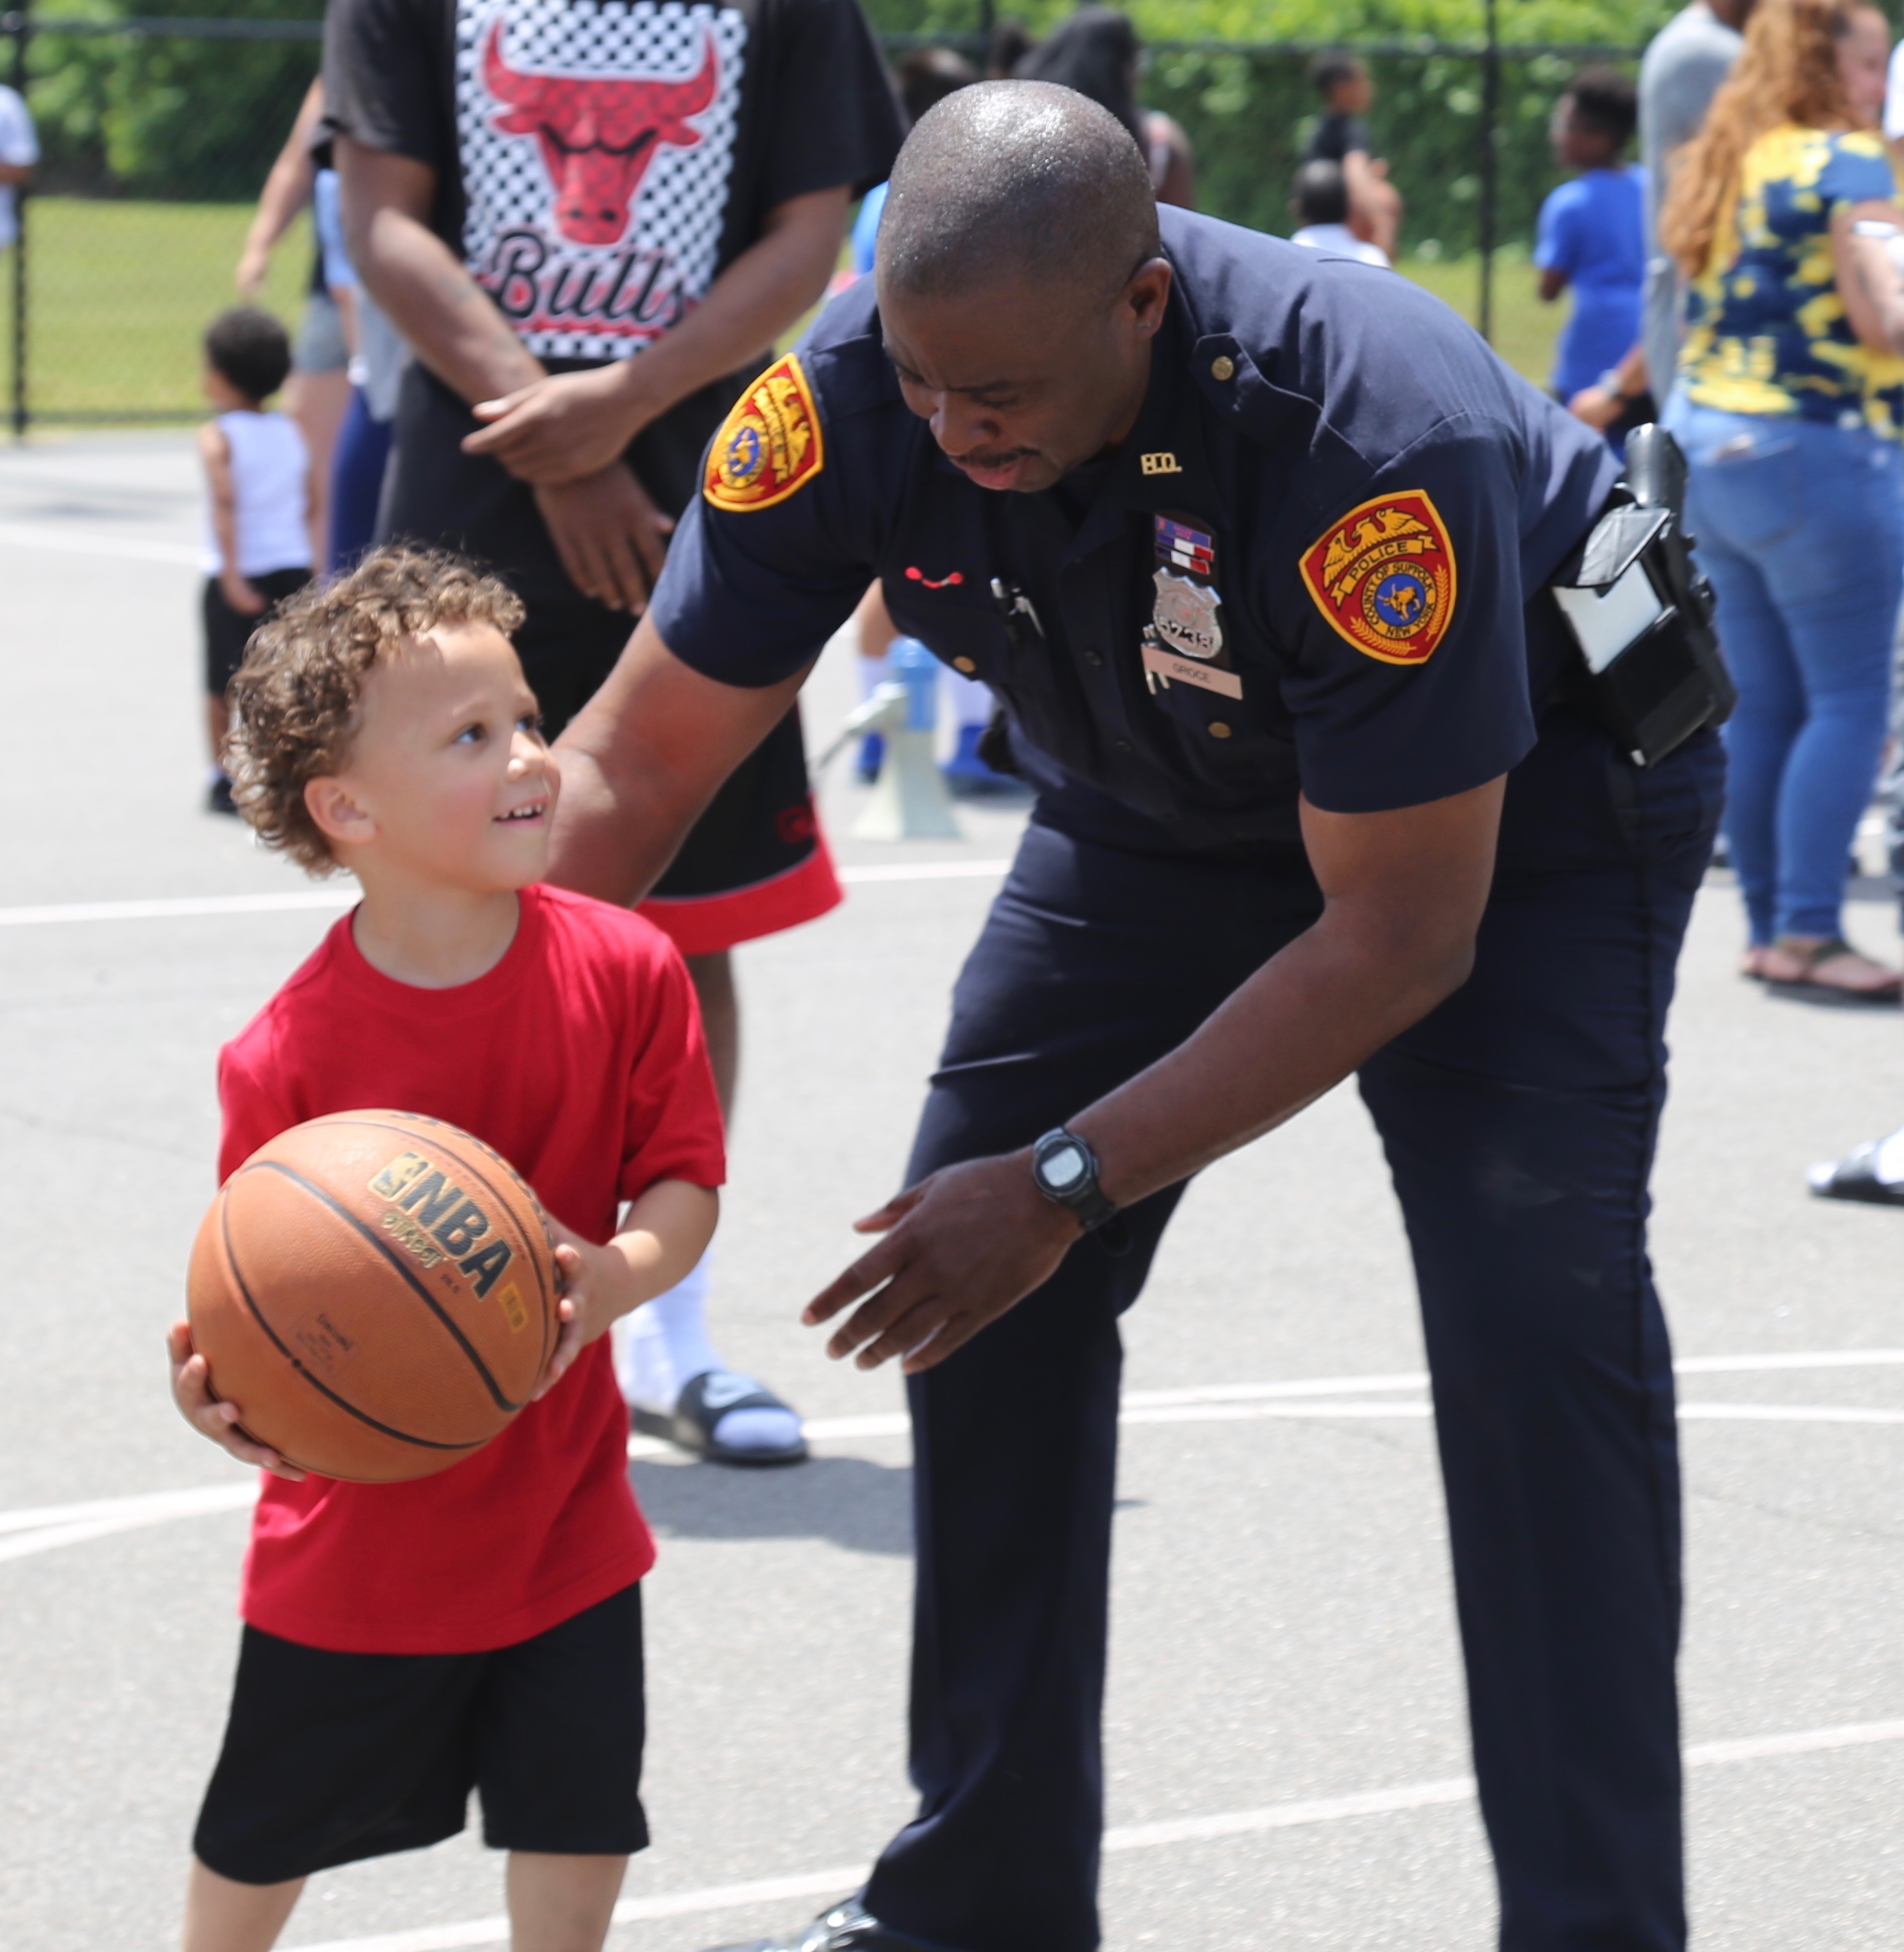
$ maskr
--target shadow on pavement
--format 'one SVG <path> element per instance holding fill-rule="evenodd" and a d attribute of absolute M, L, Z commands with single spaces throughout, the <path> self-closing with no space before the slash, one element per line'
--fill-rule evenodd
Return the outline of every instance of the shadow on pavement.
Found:
<path fill-rule="evenodd" d="M 787 1469 L 746 1470 L 708 1464 L 665 1465 L 636 1462 L 629 1470 L 637 1500 L 657 1535 L 713 1540 L 823 1539 L 851 1551 L 904 1556 L 913 1551 L 910 1465 L 889 1466 L 858 1458 L 822 1456 Z"/>

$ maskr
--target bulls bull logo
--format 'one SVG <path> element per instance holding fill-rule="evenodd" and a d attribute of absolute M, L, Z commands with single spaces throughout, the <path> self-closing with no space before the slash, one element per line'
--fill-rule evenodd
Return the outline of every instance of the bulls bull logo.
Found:
<path fill-rule="evenodd" d="M 689 119 L 706 111 L 714 100 L 721 65 L 711 34 L 704 33 L 699 67 L 688 79 L 643 77 L 586 78 L 522 71 L 508 66 L 503 53 L 503 19 L 499 14 L 490 23 L 483 49 L 482 74 L 490 95 L 505 107 L 493 125 L 500 133 L 534 136 L 554 191 L 555 225 L 563 237 L 585 246 L 613 246 L 622 239 L 646 174 L 661 145 L 693 149 L 703 137 Z"/>

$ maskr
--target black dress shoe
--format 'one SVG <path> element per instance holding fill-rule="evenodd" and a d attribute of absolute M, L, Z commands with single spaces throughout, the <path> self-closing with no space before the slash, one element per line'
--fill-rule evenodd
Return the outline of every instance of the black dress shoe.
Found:
<path fill-rule="evenodd" d="M 944 1949 L 884 1927 L 855 1898 L 846 1900 L 791 1935 L 710 1949 L 711 1952 L 946 1952 Z"/>

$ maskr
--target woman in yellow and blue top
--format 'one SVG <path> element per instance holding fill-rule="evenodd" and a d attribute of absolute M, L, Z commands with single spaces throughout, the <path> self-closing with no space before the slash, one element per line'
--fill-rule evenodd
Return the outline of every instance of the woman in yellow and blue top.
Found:
<path fill-rule="evenodd" d="M 1715 97 L 1704 127 L 1675 162 L 1659 230 L 1689 280 L 1687 336 L 1665 423 L 1685 448 L 1691 468 L 1688 518 L 1718 599 L 1717 627 L 1740 698 L 1725 734 L 1730 768 L 1726 828 L 1749 921 L 1746 974 L 1878 998 L 1896 997 L 1900 978 L 1846 944 L 1840 916 L 1849 846 L 1874 781 L 1885 733 L 1891 642 L 1904 575 L 1904 363 L 1867 286 L 1861 230 L 1890 230 L 1898 223 L 1892 169 L 1876 127 L 1883 105 L 1890 36 L 1882 14 L 1852 0 L 1761 0 L 1737 67 Z"/>

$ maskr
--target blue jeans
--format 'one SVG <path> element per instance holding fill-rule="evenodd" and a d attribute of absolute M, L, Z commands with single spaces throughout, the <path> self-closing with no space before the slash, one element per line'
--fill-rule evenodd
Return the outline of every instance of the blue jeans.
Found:
<path fill-rule="evenodd" d="M 1779 417 L 1738 415 L 1691 405 L 1681 393 L 1671 402 L 1664 421 L 1685 449 L 1690 467 L 1687 521 L 1717 597 L 1717 628 L 1740 699 L 1724 734 L 1730 765 L 1726 831 L 1755 945 L 1781 935 L 1837 937 L 1849 849 L 1874 786 L 1886 730 L 1892 638 L 1904 576 L 1904 451 L 1865 429 Z"/>
<path fill-rule="evenodd" d="M 354 386 L 335 448 L 330 490 L 330 519 L 327 574 L 333 577 L 354 567 L 374 543 L 383 487 L 394 432 L 394 422 L 378 422 L 370 414 L 365 390 Z"/>

